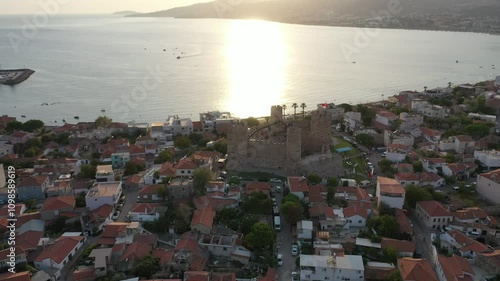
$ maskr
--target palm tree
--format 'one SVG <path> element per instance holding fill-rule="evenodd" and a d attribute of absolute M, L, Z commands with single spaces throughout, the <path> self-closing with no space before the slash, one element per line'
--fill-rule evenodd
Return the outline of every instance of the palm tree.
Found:
<path fill-rule="evenodd" d="M 302 108 L 302 113 L 304 119 L 305 117 L 305 112 L 306 104 L 305 103 L 301 103 L 300 107 Z"/>
<path fill-rule="evenodd" d="M 427 86 L 424 86 L 424 92 L 427 92 Z"/>
<path fill-rule="evenodd" d="M 286 115 L 286 112 L 287 106 L 288 105 L 284 104 L 282 106 L 283 113 L 283 117 L 287 116 Z"/>
<path fill-rule="evenodd" d="M 298 104 L 297 103 L 293 103 L 292 106 L 294 109 L 294 120 L 296 117 L 296 110 L 298 106 Z"/>

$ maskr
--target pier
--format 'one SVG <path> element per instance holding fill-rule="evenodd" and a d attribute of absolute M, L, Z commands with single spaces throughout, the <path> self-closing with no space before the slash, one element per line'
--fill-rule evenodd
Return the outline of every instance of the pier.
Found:
<path fill-rule="evenodd" d="M 0 70 L 0 84 L 9 85 L 15 85 L 23 82 L 29 78 L 35 71 L 34 71 L 30 69 L 16 69 L 12 70 Z"/>

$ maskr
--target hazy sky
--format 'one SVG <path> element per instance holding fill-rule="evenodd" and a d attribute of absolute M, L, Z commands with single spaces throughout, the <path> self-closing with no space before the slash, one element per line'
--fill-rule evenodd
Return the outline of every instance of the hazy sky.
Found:
<path fill-rule="evenodd" d="M 183 6 L 203 2 L 209 2 L 209 0 L 0 0 L 0 14 L 31 14 L 43 11 L 42 5 L 45 3 L 59 3 L 60 13 L 70 14 L 93 13 L 110 13 L 125 10 L 131 10 L 141 12 L 149 12 L 167 9 L 179 6 Z"/>

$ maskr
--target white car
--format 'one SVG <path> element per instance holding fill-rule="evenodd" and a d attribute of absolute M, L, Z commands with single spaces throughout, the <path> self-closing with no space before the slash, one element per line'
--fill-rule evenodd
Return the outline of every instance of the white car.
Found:
<path fill-rule="evenodd" d="M 282 254 L 278 254 L 277 257 L 277 264 L 280 266 L 284 265 L 283 264 L 283 258 Z"/>
<path fill-rule="evenodd" d="M 113 220 L 117 220 L 120 214 L 120 211 L 115 211 L 112 217 Z"/>
<path fill-rule="evenodd" d="M 455 190 L 459 190 L 461 188 L 457 186 L 454 186 L 453 189 Z"/>
<path fill-rule="evenodd" d="M 281 186 L 277 185 L 279 186 L 276 186 L 276 192 L 279 193 L 280 193 L 282 189 Z"/>
<path fill-rule="evenodd" d="M 299 253 L 299 249 L 297 245 L 292 245 L 292 256 L 297 256 Z"/>
<path fill-rule="evenodd" d="M 297 281 L 301 280 L 299 278 L 299 274 L 297 272 L 293 272 L 291 273 L 292 281 Z"/>

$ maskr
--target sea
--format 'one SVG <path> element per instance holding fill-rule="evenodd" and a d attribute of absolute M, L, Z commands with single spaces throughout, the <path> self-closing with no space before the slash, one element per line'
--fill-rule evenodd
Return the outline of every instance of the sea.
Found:
<path fill-rule="evenodd" d="M 472 33 L 314 26 L 287 24 L 254 20 L 147 18 L 131 18 L 113 15 L 63 15 L 42 17 L 26 16 L 0 16 L 0 69 L 30 68 L 36 71 L 27 81 L 14 86 L 0 85 L 0 113 L 16 117 L 20 120 L 39 119 L 50 125 L 59 125 L 63 122 L 92 121 L 99 115 L 105 115 L 119 122 L 160 122 L 172 115 L 199 120 L 199 113 L 216 110 L 230 112 L 238 118 L 268 116 L 272 105 L 287 105 L 286 114 L 293 114 L 292 103 L 306 104 L 306 110 L 311 110 L 321 103 L 357 103 L 377 101 L 405 90 L 415 90 L 482 81 L 495 78 L 500 72 L 494 69 L 500 66 L 500 36 Z"/>

